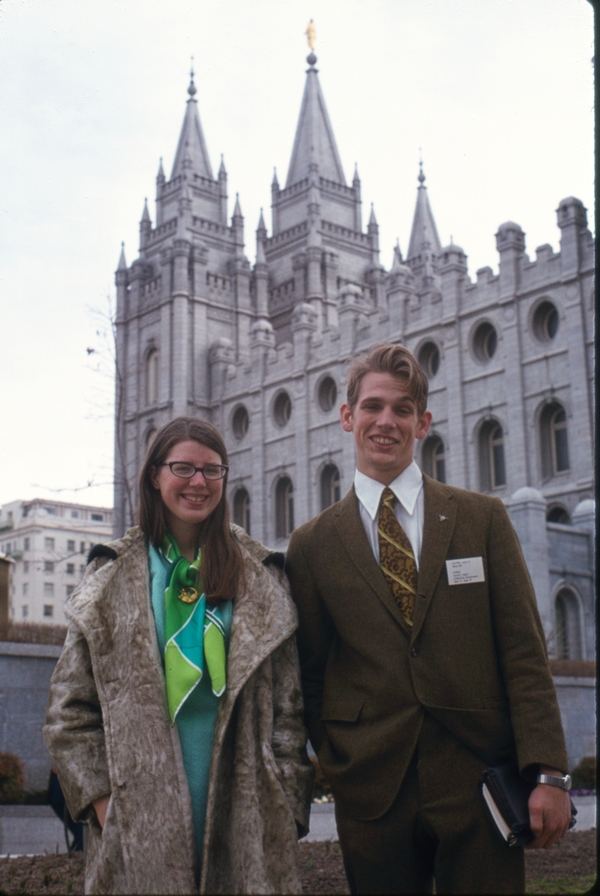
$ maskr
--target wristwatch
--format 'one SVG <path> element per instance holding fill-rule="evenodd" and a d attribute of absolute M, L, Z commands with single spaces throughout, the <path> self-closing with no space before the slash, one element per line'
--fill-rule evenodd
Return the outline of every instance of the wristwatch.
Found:
<path fill-rule="evenodd" d="M 572 782 L 571 777 L 568 773 L 561 777 L 545 774 L 538 774 L 536 779 L 538 784 L 545 784 L 561 788 L 567 792 L 571 790 Z"/>

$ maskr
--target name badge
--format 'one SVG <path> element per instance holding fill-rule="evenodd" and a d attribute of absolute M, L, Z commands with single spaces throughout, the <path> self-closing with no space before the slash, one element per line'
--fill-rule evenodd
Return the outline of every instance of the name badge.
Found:
<path fill-rule="evenodd" d="M 457 559 L 447 560 L 446 564 L 449 586 L 481 582 L 485 581 L 482 557 L 470 557 Z"/>

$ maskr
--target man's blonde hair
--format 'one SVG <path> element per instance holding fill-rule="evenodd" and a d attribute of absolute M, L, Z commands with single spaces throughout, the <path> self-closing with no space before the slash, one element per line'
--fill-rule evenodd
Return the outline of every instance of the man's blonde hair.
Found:
<path fill-rule="evenodd" d="M 359 355 L 351 362 L 347 377 L 347 402 L 353 409 L 357 403 L 363 378 L 369 373 L 387 373 L 399 379 L 415 402 L 419 419 L 424 414 L 427 407 L 428 389 L 428 380 L 422 368 L 410 351 L 400 344 L 380 343 L 375 345 L 365 354 Z"/>

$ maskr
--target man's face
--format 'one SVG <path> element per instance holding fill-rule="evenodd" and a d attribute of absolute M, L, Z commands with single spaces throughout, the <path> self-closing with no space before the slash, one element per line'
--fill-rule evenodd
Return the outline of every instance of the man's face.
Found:
<path fill-rule="evenodd" d="M 362 473 L 386 485 L 392 482 L 413 460 L 415 439 L 421 439 L 425 437 L 430 427 L 432 416 L 428 410 L 419 418 L 416 404 L 401 380 L 389 374 L 370 372 L 363 377 L 357 401 L 353 409 L 345 402 L 339 411 L 343 429 L 354 434 L 358 468 Z"/>

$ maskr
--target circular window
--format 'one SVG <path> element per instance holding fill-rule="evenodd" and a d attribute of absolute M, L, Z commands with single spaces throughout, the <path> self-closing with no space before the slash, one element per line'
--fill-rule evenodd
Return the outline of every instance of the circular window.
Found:
<path fill-rule="evenodd" d="M 318 389 L 318 401 L 320 406 L 323 411 L 330 411 L 334 406 L 337 399 L 337 387 L 335 382 L 331 376 L 326 376 L 321 382 Z"/>
<path fill-rule="evenodd" d="M 233 413 L 232 421 L 232 425 L 234 436 L 239 440 L 243 439 L 246 434 L 247 434 L 249 426 L 249 417 L 246 407 L 240 404 Z"/>
<path fill-rule="evenodd" d="M 273 408 L 275 422 L 280 426 L 286 425 L 291 417 L 292 405 L 290 397 L 288 393 L 282 390 L 276 397 Z"/>
<path fill-rule="evenodd" d="M 536 337 L 543 342 L 549 342 L 554 338 L 558 330 L 559 324 L 559 315 L 557 309 L 553 303 L 549 301 L 544 301 L 536 308 L 533 318 L 533 329 Z"/>
<path fill-rule="evenodd" d="M 438 371 L 440 360 L 440 354 L 437 345 L 433 342 L 426 342 L 421 348 L 418 355 L 418 360 L 420 365 L 428 378 L 434 377 Z"/>
<path fill-rule="evenodd" d="M 496 352 L 498 339 L 496 330 L 492 324 L 488 322 L 483 322 L 476 329 L 473 340 L 473 347 L 476 358 L 483 362 L 489 362 Z"/>

